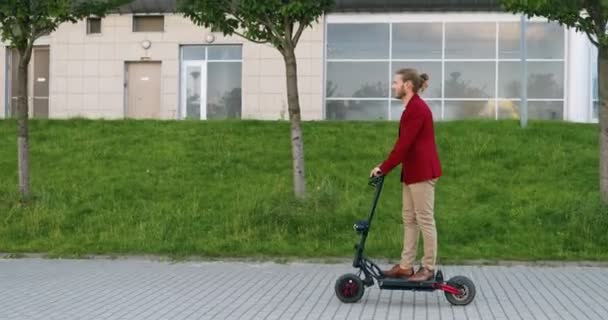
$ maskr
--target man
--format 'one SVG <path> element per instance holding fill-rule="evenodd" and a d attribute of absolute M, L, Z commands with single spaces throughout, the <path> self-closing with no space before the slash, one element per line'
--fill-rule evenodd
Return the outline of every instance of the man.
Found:
<path fill-rule="evenodd" d="M 417 94 L 427 87 L 428 76 L 424 74 L 419 75 L 415 69 L 402 69 L 395 74 L 392 87 L 396 97 L 403 101 L 405 108 L 401 116 L 398 139 L 388 158 L 380 165 L 373 169 L 371 175 L 375 176 L 386 175 L 399 164 L 402 164 L 401 179 L 403 187 L 403 207 L 404 241 L 400 263 L 384 273 L 387 277 L 404 277 L 411 281 L 425 281 L 434 278 L 437 249 L 437 237 L 434 216 L 434 199 L 435 185 L 442 172 L 436 147 L 433 118 L 429 107 Z M 417 243 L 419 231 L 423 232 L 424 254 L 421 267 L 415 274 L 413 266 L 416 255 Z"/>

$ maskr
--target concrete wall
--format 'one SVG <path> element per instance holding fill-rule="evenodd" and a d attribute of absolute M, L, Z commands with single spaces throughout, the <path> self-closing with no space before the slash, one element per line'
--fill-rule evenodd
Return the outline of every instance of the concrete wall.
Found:
<path fill-rule="evenodd" d="M 267 45 L 244 45 L 243 75 L 244 83 L 244 105 L 248 106 L 244 109 L 243 117 L 253 117 L 261 119 L 279 119 L 283 113 L 283 118 L 288 119 L 285 71 L 284 60 L 277 50 Z M 296 53 L 298 68 L 298 82 L 301 107 L 303 119 L 322 119 L 323 57 L 323 24 L 318 24 L 304 33 L 296 49 Z"/>
<path fill-rule="evenodd" d="M 60 26 L 54 33 L 37 41 L 35 45 L 50 45 L 50 90 L 49 117 L 56 118 L 80 117 L 119 119 L 124 117 L 124 90 L 125 62 L 145 59 L 162 62 L 161 105 L 161 119 L 176 119 L 179 113 L 179 46 L 187 44 L 208 44 L 203 40 L 211 31 L 196 26 L 187 19 L 179 15 L 166 15 L 164 32 L 146 33 L 132 32 L 132 15 L 109 15 L 102 20 L 102 34 L 86 35 L 86 20 L 73 24 L 67 23 Z M 267 45 L 255 44 L 236 36 L 226 37 L 215 32 L 216 41 L 212 44 L 243 44 L 243 95 L 242 118 L 271 119 L 288 118 L 285 73 L 285 69 L 282 57 L 277 50 Z M 303 34 L 297 49 L 301 109 L 304 119 L 322 119 L 323 49 L 323 23 L 321 22 Z M 1 47 L 0 74 L 2 116 L 4 116 L 4 60 L 5 48 Z M 142 40 L 150 40 L 152 44 L 148 51 L 141 47 Z"/>

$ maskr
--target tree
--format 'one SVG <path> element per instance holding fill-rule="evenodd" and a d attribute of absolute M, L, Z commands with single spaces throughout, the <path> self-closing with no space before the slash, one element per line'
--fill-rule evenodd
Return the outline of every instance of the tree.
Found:
<path fill-rule="evenodd" d="M 599 112 L 600 174 L 600 192 L 603 202 L 608 204 L 608 36 L 605 31 L 608 20 L 608 0 L 502 0 L 502 5 L 507 11 L 525 14 L 529 17 L 538 16 L 546 17 L 549 21 L 556 21 L 561 24 L 585 32 L 589 39 L 598 49 L 598 74 L 600 107 Z"/>
<path fill-rule="evenodd" d="M 18 78 L 17 121 L 18 125 L 17 135 L 18 153 L 19 188 L 22 200 L 30 199 L 29 143 L 28 126 L 29 113 L 27 101 L 28 67 L 35 41 L 40 37 L 56 30 L 59 25 L 65 22 L 70 22 L 74 23 L 81 19 L 90 15 L 103 16 L 108 10 L 128 1 L 112 0 L 0 0 L 0 26 L 1 38 L 3 42 L 7 42 L 19 53 Z"/>
<path fill-rule="evenodd" d="M 294 189 L 296 197 L 304 198 L 306 194 L 305 181 L 303 136 L 301 128 L 301 116 L 297 80 L 297 69 L 295 49 L 304 30 L 315 22 L 333 4 L 333 0 L 185 0 L 181 0 L 179 10 L 195 24 L 221 32 L 225 35 L 235 34 L 255 43 L 268 43 L 277 49 L 283 57 L 286 69 L 286 76 L 288 103 L 288 110 L 291 126 L 291 136 L 293 167 Z"/>

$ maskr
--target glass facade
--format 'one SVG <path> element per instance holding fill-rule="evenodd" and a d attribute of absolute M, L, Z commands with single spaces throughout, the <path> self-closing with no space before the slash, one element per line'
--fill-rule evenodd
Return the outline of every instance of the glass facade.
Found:
<path fill-rule="evenodd" d="M 413 68 L 430 75 L 430 86 L 422 95 L 432 109 L 435 120 L 446 120 L 472 118 L 489 118 L 493 119 L 518 118 L 521 99 L 520 23 L 499 21 L 485 22 L 474 22 L 431 21 L 425 22 L 364 23 L 336 22 L 328 23 L 326 49 L 325 117 L 331 120 L 365 119 L 370 120 L 399 120 L 403 107 L 400 101 L 392 98 L 391 85 L 393 74 L 401 68 Z M 538 22 L 527 22 L 528 102 L 529 118 L 534 119 L 564 119 L 565 28 L 556 23 Z"/>
<path fill-rule="evenodd" d="M 181 87 L 182 117 L 193 119 L 219 119 L 240 118 L 242 105 L 242 47 L 231 45 L 205 46 L 200 45 L 182 46 L 181 62 L 182 66 Z"/>
<path fill-rule="evenodd" d="M 591 88 L 592 92 L 591 93 L 591 120 L 599 120 L 599 98 L 598 75 L 598 51 L 596 47 L 592 44 L 590 44 L 591 48 L 590 60 Z"/>

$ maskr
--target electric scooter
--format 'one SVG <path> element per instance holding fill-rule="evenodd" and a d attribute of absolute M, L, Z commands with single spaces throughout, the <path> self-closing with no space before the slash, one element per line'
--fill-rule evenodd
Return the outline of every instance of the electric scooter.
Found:
<path fill-rule="evenodd" d="M 453 305 L 459 305 L 463 306 L 471 303 L 475 297 L 476 291 L 474 283 L 468 278 L 464 276 L 456 276 L 445 282 L 442 270 L 437 270 L 433 279 L 427 281 L 417 282 L 413 282 L 403 278 L 393 278 L 387 277 L 377 265 L 363 254 L 366 241 L 376 209 L 384 181 L 384 176 L 379 176 L 370 178 L 369 185 L 375 188 L 375 194 L 371 211 L 367 220 L 361 220 L 354 224 L 353 228 L 361 237 L 360 242 L 355 245 L 356 252 L 352 267 L 360 269 L 357 274 L 350 273 L 341 276 L 335 283 L 335 292 L 339 300 L 345 303 L 355 303 L 361 299 L 366 287 L 374 286 L 374 279 L 378 282 L 380 289 L 392 290 L 431 291 L 439 290 L 443 291 L 447 300 Z"/>

